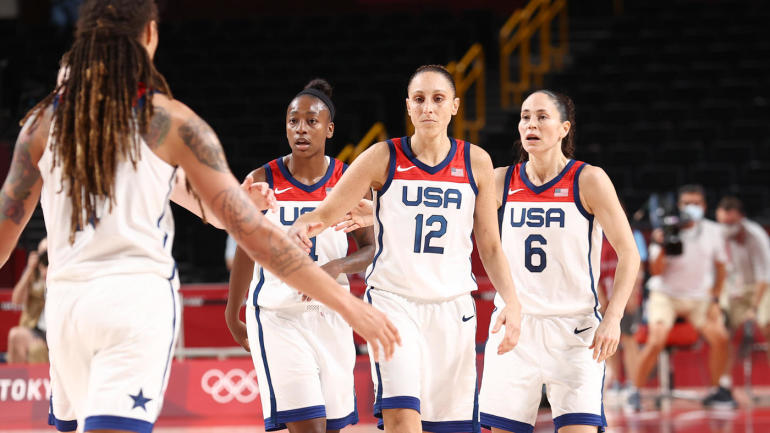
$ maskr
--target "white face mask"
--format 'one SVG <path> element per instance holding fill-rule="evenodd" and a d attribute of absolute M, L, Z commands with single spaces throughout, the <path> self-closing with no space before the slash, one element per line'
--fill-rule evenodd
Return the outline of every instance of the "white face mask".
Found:
<path fill-rule="evenodd" d="M 728 237 L 732 237 L 737 236 L 741 229 L 741 227 L 740 223 L 735 223 L 733 224 L 724 224 L 725 230 L 725 232 Z"/>
<path fill-rule="evenodd" d="M 683 212 L 689 216 L 692 221 L 697 222 L 701 220 L 704 216 L 704 210 L 701 206 L 694 204 L 689 204 L 684 207 Z"/>

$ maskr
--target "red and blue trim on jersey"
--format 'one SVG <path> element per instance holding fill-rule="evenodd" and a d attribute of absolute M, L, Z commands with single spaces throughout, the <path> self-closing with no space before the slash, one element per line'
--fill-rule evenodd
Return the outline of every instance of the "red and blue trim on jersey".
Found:
<path fill-rule="evenodd" d="M 339 181 L 347 167 L 344 163 L 334 158 L 329 158 L 329 165 L 325 174 L 320 180 L 311 185 L 307 185 L 294 178 L 284 163 L 284 158 L 282 157 L 271 161 L 263 166 L 265 171 L 266 181 L 272 190 L 273 188 L 277 201 L 323 201 L 326 196 L 333 186 Z"/>
<path fill-rule="evenodd" d="M 581 161 L 570 160 L 564 168 L 555 178 L 540 186 L 534 185 L 529 179 L 526 172 L 527 161 L 509 167 L 506 173 L 505 184 L 508 188 L 503 193 L 503 205 L 508 202 L 574 202 L 580 211 L 588 220 L 592 216 L 585 210 L 580 200 L 578 178 L 581 171 L 587 164 Z"/>
<path fill-rule="evenodd" d="M 393 179 L 435 181 L 459 183 L 469 183 L 475 193 L 478 194 L 478 189 L 471 169 L 470 152 L 470 143 L 462 140 L 457 140 L 450 137 L 450 150 L 444 160 L 434 166 L 430 166 L 420 161 L 412 152 L 410 136 L 387 140 L 390 152 L 390 160 L 387 180 L 380 191 L 380 195 L 385 193 Z"/>

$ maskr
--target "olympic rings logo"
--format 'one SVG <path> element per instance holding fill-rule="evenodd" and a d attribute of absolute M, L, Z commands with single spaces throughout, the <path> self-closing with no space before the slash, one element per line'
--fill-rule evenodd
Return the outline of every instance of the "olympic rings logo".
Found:
<path fill-rule="evenodd" d="M 256 372 L 252 369 L 248 374 L 242 369 L 232 369 L 225 373 L 217 369 L 212 369 L 203 374 L 201 381 L 201 386 L 203 391 L 211 395 L 214 400 L 221 404 L 229 403 L 234 399 L 241 403 L 249 403 L 255 400 L 259 393 L 259 389 L 256 380 Z"/>

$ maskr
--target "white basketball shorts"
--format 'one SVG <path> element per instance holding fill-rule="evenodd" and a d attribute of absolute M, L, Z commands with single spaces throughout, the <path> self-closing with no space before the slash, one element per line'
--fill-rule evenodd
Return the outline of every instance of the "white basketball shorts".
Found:
<path fill-rule="evenodd" d="M 111 429 L 150 433 L 161 409 L 180 320 L 180 304 L 178 300 L 178 280 L 174 277 L 167 279 L 154 275 L 133 274 L 104 277 L 85 282 L 58 282 L 48 285 L 46 302 L 47 340 L 49 347 L 51 391 L 49 423 L 61 431 Z"/>
<path fill-rule="evenodd" d="M 327 421 L 327 430 L 336 430 L 358 422 L 354 385 L 355 349 L 352 329 L 339 314 L 317 303 L 310 303 L 296 308 L 278 309 L 265 309 L 249 305 L 246 312 L 248 337 L 260 392 L 266 431 L 274 431 L 287 428 L 286 423 L 325 417 Z"/>
<path fill-rule="evenodd" d="M 523 315 L 519 342 L 513 350 L 502 355 L 497 355 L 497 348 L 504 334 L 502 330 L 489 336 L 486 346 L 480 400 L 480 420 L 482 427 L 489 428 L 493 427 L 517 433 L 531 433 L 534 427 L 544 383 L 556 429 L 569 425 L 586 425 L 597 426 L 601 432 L 607 426 L 602 404 L 604 373 L 604 363 L 598 363 L 592 358 L 593 350 L 588 350 L 600 320 L 595 315 L 558 317 Z M 499 311 L 495 311 L 491 318 L 490 331 L 497 318 Z"/>
<path fill-rule="evenodd" d="M 453 432 L 480 432 L 478 421 L 478 400 L 475 341 L 476 327 L 475 302 L 469 293 L 447 301 L 431 302 L 409 299 L 387 291 L 369 288 L 366 293 L 366 300 L 379 310 L 383 311 L 399 331 L 403 345 L 397 347 L 390 361 L 371 359 L 372 373 L 376 395 L 374 409 L 375 416 L 382 419 L 382 410 L 403 408 L 416 410 L 421 414 L 423 431 L 448 433 Z"/>

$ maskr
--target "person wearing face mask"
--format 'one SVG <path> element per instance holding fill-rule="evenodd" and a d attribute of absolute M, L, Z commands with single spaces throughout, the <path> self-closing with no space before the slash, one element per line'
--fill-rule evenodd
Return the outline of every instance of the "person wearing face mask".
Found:
<path fill-rule="evenodd" d="M 640 406 L 638 389 L 645 384 L 660 352 L 664 347 L 669 332 L 678 316 L 686 317 L 707 341 L 710 347 L 708 363 L 712 390 L 702 403 L 707 406 L 735 407 L 735 401 L 729 388 L 720 384 L 720 378 L 726 370 L 728 355 L 728 335 L 720 309 L 719 300 L 726 274 L 725 266 L 726 260 L 724 235 L 721 227 L 716 223 L 704 218 L 706 206 L 705 193 L 701 185 L 687 185 L 679 188 L 678 205 L 686 221 L 681 228 L 682 255 L 667 255 L 663 246 L 663 233 L 659 228 L 652 232 L 652 243 L 649 250 L 649 269 L 651 277 L 648 283 L 650 293 L 647 303 L 647 319 L 649 332 L 647 342 L 640 355 L 633 380 L 635 388 L 629 395 L 629 405 L 638 410 Z"/>
<path fill-rule="evenodd" d="M 770 341 L 770 296 L 767 289 L 770 281 L 770 239 L 766 231 L 758 224 L 745 217 L 742 202 L 737 197 L 727 196 L 720 201 L 716 211 L 717 221 L 723 225 L 727 241 L 727 249 L 728 263 L 726 284 L 721 299 L 721 305 L 727 312 L 729 326 L 732 331 L 747 321 L 755 320 L 766 338 Z"/>

